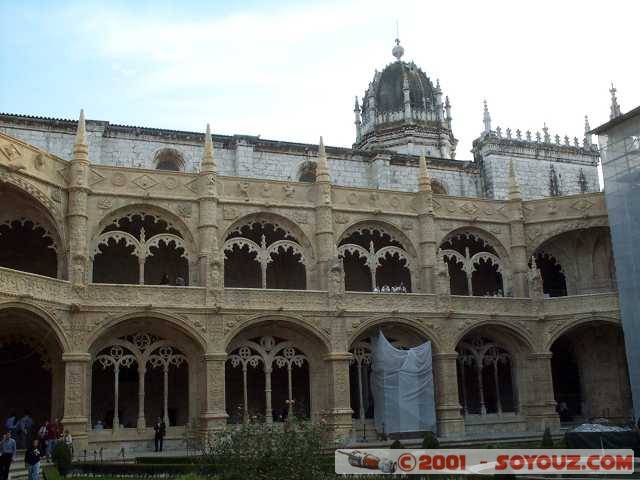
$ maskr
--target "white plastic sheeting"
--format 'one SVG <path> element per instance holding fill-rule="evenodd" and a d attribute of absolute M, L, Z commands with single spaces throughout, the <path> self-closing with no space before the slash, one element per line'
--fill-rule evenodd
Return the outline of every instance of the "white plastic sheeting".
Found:
<path fill-rule="evenodd" d="M 431 342 L 406 350 L 397 349 L 379 331 L 378 336 L 372 339 L 373 355 L 371 384 L 374 398 L 374 417 L 376 430 L 385 434 L 399 432 L 436 431 L 436 425 Z"/>

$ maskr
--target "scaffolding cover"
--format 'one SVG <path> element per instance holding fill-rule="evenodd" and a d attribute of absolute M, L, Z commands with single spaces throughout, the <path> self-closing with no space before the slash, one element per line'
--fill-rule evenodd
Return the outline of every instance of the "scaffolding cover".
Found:
<path fill-rule="evenodd" d="M 380 333 L 373 340 L 372 388 L 374 399 L 375 424 L 377 431 L 386 433 L 436 431 L 436 426 L 431 343 L 427 342 L 419 346 L 406 350 L 397 349 Z"/>

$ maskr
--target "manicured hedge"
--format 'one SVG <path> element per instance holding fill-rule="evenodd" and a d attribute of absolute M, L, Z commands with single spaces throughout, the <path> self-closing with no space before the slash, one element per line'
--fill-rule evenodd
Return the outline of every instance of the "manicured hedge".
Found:
<path fill-rule="evenodd" d="M 200 464 L 204 462 L 203 457 L 199 456 L 186 456 L 184 457 L 136 457 L 135 462 L 137 464 L 153 464 L 157 465 L 168 464 L 172 464 L 176 465 L 181 464 L 187 464 L 191 465 L 196 464 Z"/>
<path fill-rule="evenodd" d="M 205 475 L 213 475 L 215 466 L 206 464 L 150 464 L 128 463 L 110 463 L 88 462 L 82 462 L 80 463 L 74 463 L 71 470 L 72 476 L 83 476 L 87 475 L 96 476 L 131 476 L 152 477 L 156 476 L 173 477 L 193 473 Z"/>

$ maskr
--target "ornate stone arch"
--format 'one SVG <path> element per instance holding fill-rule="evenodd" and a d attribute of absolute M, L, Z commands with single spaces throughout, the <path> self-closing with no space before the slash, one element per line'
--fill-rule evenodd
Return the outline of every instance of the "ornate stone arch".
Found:
<path fill-rule="evenodd" d="M 33 184 L 18 176 L 10 175 L 4 179 L 0 179 L 0 198 L 5 187 L 10 194 L 16 195 L 17 204 L 11 205 L 11 209 L 4 212 L 0 210 L 0 224 L 10 225 L 16 221 L 23 225 L 27 222 L 32 222 L 34 230 L 41 229 L 44 237 L 49 238 L 53 244 L 49 247 L 56 253 L 57 265 L 57 278 L 64 278 L 66 270 L 66 240 L 65 221 L 60 207 Z"/>
<path fill-rule="evenodd" d="M 359 220 L 345 227 L 343 231 L 338 233 L 337 238 L 337 242 L 338 244 L 354 232 L 361 231 L 365 229 L 374 229 L 390 236 L 394 240 L 401 244 L 406 251 L 408 252 L 412 259 L 418 259 L 417 250 L 413 242 L 402 230 L 400 227 L 390 222 L 384 221 L 377 219 L 366 219 L 364 220 Z"/>
<path fill-rule="evenodd" d="M 52 313 L 35 304 L 19 301 L 10 301 L 0 303 L 0 316 L 8 310 L 12 310 L 27 312 L 31 314 L 48 327 L 54 334 L 55 341 L 63 354 L 72 350 L 70 341 L 68 337 L 57 321 Z"/>
<path fill-rule="evenodd" d="M 501 276 L 496 278 L 494 287 L 500 295 L 510 291 L 512 268 L 511 270 L 510 257 L 507 248 L 495 236 L 484 230 L 476 227 L 458 227 L 444 235 L 438 243 L 438 258 L 444 262 L 454 260 L 466 277 L 467 289 L 467 294 L 471 295 L 472 286 L 478 283 L 472 283 L 472 274 L 481 269 L 483 263 L 496 266 L 496 273 Z M 445 243 L 472 236 L 480 242 L 486 250 L 478 252 L 469 257 L 467 254 L 453 249 L 441 249 Z M 498 288 L 501 277 L 502 289 Z"/>
<path fill-rule="evenodd" d="M 129 325 L 133 322 L 137 322 L 142 327 L 148 324 L 147 329 L 154 325 L 154 320 L 159 321 L 161 327 L 164 321 L 165 325 L 180 332 L 196 346 L 196 349 L 205 352 L 207 349 L 207 341 L 204 335 L 182 318 L 168 313 L 152 310 L 138 310 L 121 315 L 111 319 L 107 322 L 98 326 L 87 339 L 85 347 L 90 350 L 94 349 L 96 344 L 100 339 L 105 337 L 110 332 Z"/>
<path fill-rule="evenodd" d="M 309 288 L 312 283 L 316 262 L 313 246 L 306 233 L 294 222 L 278 214 L 270 212 L 253 212 L 234 221 L 226 230 L 221 240 L 221 251 L 225 264 L 225 285 L 241 287 L 284 288 L 303 289 Z M 231 265 L 241 268 L 254 268 L 247 265 L 252 261 L 256 262 L 259 269 L 258 274 L 254 271 L 242 278 L 238 277 L 237 272 Z M 291 277 L 282 276 L 284 265 L 290 268 Z M 252 231 L 259 225 L 263 233 L 260 239 L 257 231 Z M 243 283 L 248 278 L 252 278 L 248 284 Z M 274 287 L 274 281 L 281 283 Z M 282 280 L 289 278 L 283 285 Z"/>
<path fill-rule="evenodd" d="M 545 226 L 528 244 L 532 245 L 529 251 L 531 253 L 537 250 L 546 243 L 552 240 L 559 235 L 569 232 L 583 230 L 596 227 L 605 227 L 609 228 L 608 217 L 597 217 L 586 220 L 578 221 L 561 222 L 555 225 Z"/>
<path fill-rule="evenodd" d="M 243 331 L 267 322 L 281 322 L 296 326 L 302 331 L 307 333 L 310 337 L 314 338 L 323 345 L 327 353 L 332 351 L 331 339 L 329 335 L 316 326 L 310 323 L 302 317 L 293 315 L 269 315 L 259 314 L 233 326 L 225 335 L 222 344 L 225 351 L 231 347 L 235 338 Z"/>
<path fill-rule="evenodd" d="M 552 326 L 548 327 L 547 334 L 545 337 L 543 348 L 544 351 L 549 351 L 554 343 L 562 336 L 581 326 L 596 323 L 602 323 L 615 326 L 622 328 L 621 322 L 619 318 L 600 315 L 590 315 L 574 319 L 555 328 Z"/>
<path fill-rule="evenodd" d="M 507 334 L 511 335 L 513 340 L 520 342 L 527 352 L 536 352 L 536 343 L 533 339 L 531 334 L 524 329 L 524 327 L 513 322 L 497 319 L 489 319 L 487 320 L 482 320 L 465 326 L 464 328 L 457 332 L 453 339 L 452 346 L 455 348 L 466 335 L 480 328 L 490 331 L 492 326 L 497 327 L 504 330 Z"/>
<path fill-rule="evenodd" d="M 94 228 L 89 246 L 89 254 L 91 259 L 101 252 L 100 247 L 114 241 L 122 243 L 133 248 L 132 256 L 139 258 L 138 262 L 146 263 L 155 254 L 151 248 L 164 246 L 175 255 L 185 259 L 187 267 L 179 267 L 182 271 L 175 276 L 183 276 L 191 286 L 198 283 L 197 267 L 198 253 L 197 243 L 190 229 L 178 216 L 163 208 L 152 205 L 136 203 L 112 210 L 101 219 Z M 141 230 L 139 238 L 131 235 L 124 231 L 107 229 L 111 226 L 120 226 L 120 221 L 127 218 L 130 220 L 138 215 L 142 220 L 150 216 L 156 224 L 162 221 L 166 226 L 166 231 L 160 233 L 147 235 Z M 144 280 L 144 269 L 140 266 L 139 281 Z"/>
<path fill-rule="evenodd" d="M 197 256 L 197 244 L 194 234 L 181 218 L 172 212 L 164 208 L 153 205 L 141 203 L 134 203 L 132 204 L 123 206 L 112 210 L 106 213 L 95 226 L 92 231 L 91 239 L 95 239 L 106 227 L 120 219 L 128 216 L 132 216 L 136 214 L 144 214 L 149 215 L 166 222 L 169 227 L 179 231 L 182 235 L 183 240 L 188 244 L 190 254 L 192 252 Z"/>
<path fill-rule="evenodd" d="M 347 340 L 347 349 L 350 349 L 366 331 L 377 326 L 390 325 L 400 325 L 420 335 L 431 342 L 433 354 L 442 351 L 442 341 L 439 335 L 432 329 L 424 325 L 420 321 L 405 317 L 384 315 L 368 320 L 362 323 L 352 332 Z"/>

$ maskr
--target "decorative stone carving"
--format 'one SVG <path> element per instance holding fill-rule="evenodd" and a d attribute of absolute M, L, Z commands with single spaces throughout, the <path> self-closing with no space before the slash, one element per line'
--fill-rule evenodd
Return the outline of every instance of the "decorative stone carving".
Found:
<path fill-rule="evenodd" d="M 114 173 L 111 179 L 112 186 L 113 185 L 117 187 L 122 187 L 126 185 L 127 183 L 127 177 L 122 173 L 117 172 L 119 173 Z"/>
<path fill-rule="evenodd" d="M 113 201 L 110 199 L 102 199 L 97 202 L 97 207 L 100 209 L 104 210 L 111 209 L 113 205 Z"/>
<path fill-rule="evenodd" d="M 543 283 L 541 273 L 536 264 L 535 257 L 531 256 L 531 265 L 528 271 L 527 278 L 530 298 L 534 298 L 539 299 L 544 297 L 543 288 Z"/>
<path fill-rule="evenodd" d="M 158 181 L 148 174 L 141 175 L 143 176 L 135 178 L 132 182 L 140 188 L 144 190 L 148 190 L 154 187 L 158 184 Z"/>
<path fill-rule="evenodd" d="M 190 203 L 182 203 L 177 205 L 177 212 L 181 217 L 186 218 L 190 218 L 192 214 L 192 204 Z"/>

